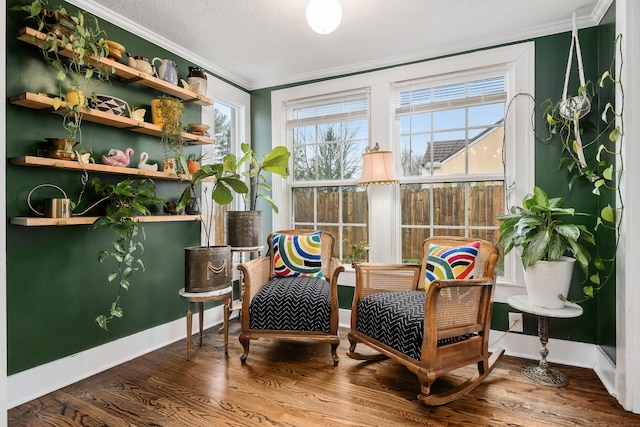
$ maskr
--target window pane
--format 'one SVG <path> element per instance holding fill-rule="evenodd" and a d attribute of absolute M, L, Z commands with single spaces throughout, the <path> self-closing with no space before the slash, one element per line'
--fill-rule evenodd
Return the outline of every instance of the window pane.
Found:
<path fill-rule="evenodd" d="M 472 227 L 487 227 L 500 226 L 495 217 L 504 213 L 504 190 L 502 181 L 495 181 L 493 182 L 481 182 L 475 183 L 469 187 L 469 225 Z"/>
<path fill-rule="evenodd" d="M 235 110 L 232 110 L 230 107 L 216 102 L 214 110 L 215 115 L 214 128 L 214 136 L 215 142 L 213 150 L 213 156 L 212 163 L 221 163 L 224 156 L 232 152 L 232 120 Z"/>
<path fill-rule="evenodd" d="M 469 121 L 468 125 L 472 127 L 490 125 L 501 123 L 504 119 L 504 114 L 505 106 L 503 102 L 498 103 L 469 107 Z"/>
<path fill-rule="evenodd" d="M 342 262 L 346 264 L 353 262 L 365 262 L 368 258 L 368 252 L 367 231 L 366 227 L 361 227 L 347 226 L 343 228 L 342 242 Z"/>
<path fill-rule="evenodd" d="M 317 221 L 320 223 L 328 223 L 337 224 L 340 218 L 339 211 L 340 211 L 339 188 L 337 187 L 319 187 L 317 190 Z"/>
<path fill-rule="evenodd" d="M 468 172 L 472 174 L 495 173 L 501 173 L 504 171 L 503 158 L 503 142 L 504 128 L 501 126 L 496 128 L 492 127 L 488 127 L 480 130 L 481 132 L 477 137 L 470 141 L 468 153 L 469 168 Z"/>
<path fill-rule="evenodd" d="M 430 229 L 426 228 L 402 228 L 402 262 L 411 263 L 415 263 L 419 261 L 421 257 L 422 245 L 426 238 L 430 237 Z"/>
<path fill-rule="evenodd" d="M 342 200 L 342 222 L 349 224 L 361 224 L 366 225 L 368 216 L 368 205 L 366 188 L 358 186 L 351 186 L 349 187 L 343 187 Z"/>
<path fill-rule="evenodd" d="M 295 188 L 293 191 L 293 214 L 297 223 L 303 222 L 306 223 L 314 223 L 314 190 L 307 188 Z"/>
<path fill-rule="evenodd" d="M 448 110 L 433 112 L 434 130 L 461 129 L 466 127 L 465 121 L 465 117 L 466 109 L 463 108 L 459 109 Z"/>
<path fill-rule="evenodd" d="M 402 176 L 422 176 L 425 172 L 424 165 L 431 158 L 431 154 L 427 150 L 429 146 L 428 142 L 430 138 L 430 134 L 417 134 L 415 135 L 408 135 L 401 138 L 402 157 L 401 161 L 402 169 Z"/>
<path fill-rule="evenodd" d="M 401 214 L 401 225 L 427 225 L 431 224 L 429 208 L 430 190 L 431 186 L 424 184 L 416 184 L 414 185 L 401 185 L 400 190 L 402 211 Z"/>
<path fill-rule="evenodd" d="M 433 192 L 434 218 L 434 224 L 442 226 L 465 226 L 465 184 L 441 184 L 439 185 L 434 185 Z"/>

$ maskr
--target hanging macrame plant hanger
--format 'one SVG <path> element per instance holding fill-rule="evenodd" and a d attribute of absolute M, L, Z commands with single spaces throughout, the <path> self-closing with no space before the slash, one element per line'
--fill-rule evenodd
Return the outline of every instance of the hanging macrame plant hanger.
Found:
<path fill-rule="evenodd" d="M 571 42 L 565 77 L 563 92 L 562 98 L 558 104 L 557 108 L 560 115 L 567 120 L 572 122 L 575 138 L 573 149 L 576 153 L 580 164 L 583 168 L 587 166 L 582 144 L 579 124 L 579 120 L 589 113 L 591 106 L 590 98 L 587 93 L 581 51 L 578 36 L 578 31 L 576 21 L 576 13 L 574 10 L 573 15 L 573 25 Z M 574 48 L 576 54 L 579 78 L 581 89 L 579 94 L 575 96 L 567 96 L 569 78 L 573 59 Z"/>

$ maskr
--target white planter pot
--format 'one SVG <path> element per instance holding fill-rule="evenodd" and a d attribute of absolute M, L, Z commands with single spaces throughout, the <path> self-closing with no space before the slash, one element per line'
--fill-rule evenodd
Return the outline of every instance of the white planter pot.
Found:
<path fill-rule="evenodd" d="M 529 302 L 534 305 L 545 308 L 554 309 L 564 308 L 564 302 L 560 297 L 567 297 L 570 285 L 575 262 L 574 258 L 562 256 L 559 260 L 551 262 L 545 261 L 539 261 L 525 270 L 525 281 Z"/>

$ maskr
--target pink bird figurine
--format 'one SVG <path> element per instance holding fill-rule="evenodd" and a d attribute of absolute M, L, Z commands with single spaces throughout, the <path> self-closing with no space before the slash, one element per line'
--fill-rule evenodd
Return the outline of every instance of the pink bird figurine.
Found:
<path fill-rule="evenodd" d="M 124 152 L 120 150 L 114 149 L 109 150 L 108 154 L 102 156 L 103 163 L 107 165 L 114 166 L 126 167 L 130 164 L 130 159 L 133 155 L 135 151 L 131 148 L 127 148 Z"/>

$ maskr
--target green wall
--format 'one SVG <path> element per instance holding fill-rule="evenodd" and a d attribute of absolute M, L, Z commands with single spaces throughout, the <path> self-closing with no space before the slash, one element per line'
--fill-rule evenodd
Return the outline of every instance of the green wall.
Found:
<path fill-rule="evenodd" d="M 535 39 L 535 87 L 537 140 L 535 150 L 535 182 L 554 197 L 565 197 L 567 206 L 575 206 L 577 210 L 597 214 L 603 202 L 591 194 L 591 186 L 585 183 L 578 183 L 569 191 L 570 175 L 564 170 L 559 170 L 558 165 L 563 153 L 560 142 L 547 142 L 546 123 L 542 114 L 545 99 L 559 99 L 562 93 L 568 53 L 571 37 L 570 32 Z M 585 311 L 584 315 L 575 319 L 550 319 L 550 337 L 561 339 L 602 344 L 611 358 L 615 361 L 615 279 L 598 297 L 581 303 Z M 583 57 L 586 79 L 596 82 L 603 70 L 608 68 L 613 52 L 614 24 L 608 19 L 606 25 L 580 30 L 579 34 Z M 271 91 L 297 85 L 289 85 L 252 91 L 252 144 L 259 150 L 271 146 Z M 506 330 L 508 312 L 515 310 L 504 303 L 495 303 L 492 328 L 498 330 Z M 582 298 L 581 283 L 584 279 L 583 272 L 576 270 L 568 298 L 575 300 Z M 524 314 L 525 334 L 537 335 L 537 317 Z M 340 291 L 340 308 L 350 309 L 353 292 Z M 577 90 L 578 84 L 577 68 L 574 63 L 570 84 Z M 589 118 L 595 123 L 600 110 L 595 104 Z M 591 146 L 585 156 L 593 158 L 597 146 Z M 595 219 L 585 220 L 585 225 L 593 227 Z M 608 17 L 616 15 L 613 11 L 609 11 Z M 269 219 L 265 217 L 265 224 L 269 224 Z"/>
<path fill-rule="evenodd" d="M 99 250 L 110 248 L 114 238 L 113 231 L 90 231 L 90 226 L 40 227 L 7 226 L 7 300 L 8 374 L 12 374 L 184 317 L 189 304 L 177 295 L 184 282 L 184 247 L 199 244 L 199 225 L 194 221 L 144 224 L 146 235 L 144 260 L 146 272 L 134 275 L 122 301 L 124 318 L 111 321 L 108 332 L 99 328 L 94 319 L 99 314 L 106 313 L 117 292 L 116 284 L 107 282 L 107 273 L 115 268 L 113 264 L 98 263 L 96 255 Z M 8 96 L 26 91 L 58 94 L 51 69 L 43 60 L 39 49 L 16 39 L 18 29 L 25 26 L 24 13 L 8 10 L 6 27 L 7 51 L 6 87 Z M 38 144 L 48 137 L 63 137 L 62 116 L 7 104 L 6 156 L 35 155 Z M 51 183 L 60 186 L 75 200 L 81 191 L 80 173 L 64 170 L 7 165 L 7 216 L 33 216 L 26 203 L 28 192 L 39 183 Z M 159 138 L 96 124 L 84 122 L 82 128 L 84 148 L 91 148 L 97 160 L 109 149 L 132 147 L 135 152 L 131 166 L 137 165 L 140 152 L 147 151 L 152 162 L 161 160 L 162 152 Z M 172 58 L 178 63 L 179 78 L 187 78 L 189 62 L 105 22 L 100 23 L 109 38 L 121 42 L 131 53 L 148 57 Z M 138 84 L 123 84 L 115 77 L 95 88 L 96 92 L 114 95 L 128 101 L 131 106 L 147 108 L 146 121 L 150 120 L 150 100 L 162 93 Z M 176 181 L 156 180 L 158 192 L 166 200 L 175 200 L 184 186 Z M 200 122 L 200 106 L 187 103 L 185 123 Z M 34 200 L 59 196 L 44 189 L 34 194 Z M 95 176 L 115 182 L 126 177 L 90 173 L 90 179 Z M 89 187 L 84 198 L 87 202 L 98 199 Z M 7 6 L 26 3 L 9 0 Z M 184 150 L 190 152 L 196 149 L 193 145 Z M 73 10 L 73 6 L 66 4 L 66 9 Z"/>

